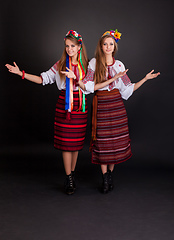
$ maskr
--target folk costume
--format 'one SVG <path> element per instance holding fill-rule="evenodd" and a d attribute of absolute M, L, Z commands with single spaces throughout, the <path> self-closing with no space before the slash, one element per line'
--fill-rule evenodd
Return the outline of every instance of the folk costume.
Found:
<path fill-rule="evenodd" d="M 92 163 L 99 164 L 117 164 L 127 160 L 132 156 L 129 133 L 128 126 L 128 120 L 125 107 L 122 99 L 126 100 L 132 95 L 134 87 L 126 73 L 123 77 L 117 79 L 105 87 L 100 89 L 96 91 L 93 99 L 92 122 L 92 133 L 91 146 L 90 146 L 92 154 Z M 117 73 L 125 71 L 125 65 L 120 61 L 113 59 L 113 64 L 108 66 L 107 67 L 107 73 L 106 80 L 114 77 Z M 96 59 L 94 57 L 89 63 L 88 68 L 88 72 L 83 82 L 87 87 L 89 84 L 89 80 L 91 81 L 93 79 L 95 70 L 96 63 Z M 109 31 L 103 34 L 106 35 L 111 35 L 117 42 L 119 33 L 115 31 Z M 116 38 L 114 35 L 116 32 Z"/>
<path fill-rule="evenodd" d="M 87 114 L 88 112 L 86 99 L 85 94 L 90 93 L 86 91 L 83 94 L 77 85 L 77 80 L 84 78 L 85 72 L 81 58 L 81 52 L 80 50 L 79 55 L 78 65 L 71 64 L 71 59 L 67 54 L 66 61 L 66 66 L 72 70 L 76 76 L 76 80 L 70 79 L 66 77 L 66 81 L 61 79 L 58 70 L 58 62 L 53 65 L 48 71 L 41 73 L 41 76 L 43 81 L 43 85 L 55 83 L 56 82 L 58 88 L 61 92 L 58 99 L 56 106 L 55 114 L 54 131 L 54 148 L 64 151 L 78 151 L 82 149 L 84 144 L 87 122 Z M 71 35 L 77 38 L 79 42 L 82 40 L 81 35 L 74 31 L 70 30 L 66 36 Z"/>

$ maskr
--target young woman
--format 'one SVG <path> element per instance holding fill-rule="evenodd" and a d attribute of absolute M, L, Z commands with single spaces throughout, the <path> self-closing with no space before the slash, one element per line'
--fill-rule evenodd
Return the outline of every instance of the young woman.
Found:
<path fill-rule="evenodd" d="M 66 194 L 73 194 L 75 190 L 76 186 L 74 178 L 74 173 L 76 165 L 78 155 L 78 151 L 82 149 L 83 147 L 85 137 L 87 122 L 87 105 L 85 96 L 80 90 L 76 82 L 83 79 L 87 70 L 88 60 L 84 44 L 81 35 L 75 31 L 71 30 L 66 34 L 64 41 L 65 41 L 65 47 L 61 59 L 51 67 L 48 71 L 44 72 L 39 76 L 28 74 L 23 71 L 21 71 L 14 61 L 14 66 L 7 64 L 5 65 L 11 73 L 17 74 L 21 77 L 33 82 L 44 85 L 49 84 L 56 82 L 58 89 L 61 91 L 56 106 L 55 116 L 54 131 L 54 147 L 62 151 L 63 160 L 66 174 L 65 188 Z M 66 70 L 66 66 L 74 72 L 77 80 L 74 80 L 67 77 L 62 73 Z"/>
<path fill-rule="evenodd" d="M 126 161 L 132 156 L 129 133 L 128 126 L 128 121 L 126 112 L 122 98 L 127 100 L 133 93 L 136 90 L 145 82 L 150 79 L 156 78 L 160 73 L 153 74 L 154 70 L 147 74 L 143 79 L 133 85 L 126 73 L 127 71 L 121 61 L 113 59 L 118 47 L 117 43 L 121 35 L 117 30 L 112 30 L 104 33 L 99 40 L 96 50 L 95 58 L 90 61 L 88 67 L 88 72 L 86 76 L 80 84 L 80 87 L 84 90 L 92 91 L 92 86 L 91 82 L 94 81 L 95 87 L 94 85 L 95 94 L 93 101 L 92 131 L 91 149 L 92 153 L 92 163 L 99 164 L 101 165 L 101 169 L 103 176 L 103 181 L 102 190 L 104 194 L 113 189 L 113 178 L 112 173 L 114 169 L 114 165 Z"/>

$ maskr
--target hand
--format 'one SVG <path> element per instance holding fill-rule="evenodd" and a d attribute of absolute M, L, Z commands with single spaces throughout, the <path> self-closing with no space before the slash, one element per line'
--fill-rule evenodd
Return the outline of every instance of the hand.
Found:
<path fill-rule="evenodd" d="M 125 75 L 127 73 L 128 69 L 124 70 L 126 71 L 120 72 L 113 77 L 116 78 L 116 79 L 121 77 Z"/>
<path fill-rule="evenodd" d="M 66 77 L 76 79 L 76 77 L 73 71 L 71 70 L 67 67 L 65 68 L 69 71 L 61 71 L 62 74 L 65 74 Z"/>
<path fill-rule="evenodd" d="M 156 78 L 159 74 L 160 76 L 160 72 L 156 73 L 152 73 L 155 71 L 153 70 L 147 74 L 145 78 L 148 80 L 151 79 Z"/>
<path fill-rule="evenodd" d="M 9 64 L 4 65 L 8 68 L 9 72 L 20 75 L 20 70 L 16 63 L 14 62 L 13 61 L 14 65 L 15 66 L 13 66 Z"/>

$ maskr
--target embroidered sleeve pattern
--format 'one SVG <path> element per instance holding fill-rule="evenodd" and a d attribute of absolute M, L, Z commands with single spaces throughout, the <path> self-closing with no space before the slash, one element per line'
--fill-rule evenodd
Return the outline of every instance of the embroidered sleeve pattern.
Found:
<path fill-rule="evenodd" d="M 57 66 L 58 62 L 56 62 L 48 71 L 41 73 L 42 83 L 43 85 L 50 84 L 54 83 L 56 80 L 56 74 L 58 70 L 57 71 Z"/>
<path fill-rule="evenodd" d="M 127 74 L 126 74 L 120 78 L 122 79 L 122 80 L 125 86 L 127 86 L 131 84 L 131 82 Z"/>
<path fill-rule="evenodd" d="M 92 81 L 95 81 L 93 79 L 94 75 L 94 71 L 92 69 L 88 68 L 87 73 L 84 79 L 82 80 L 84 84 L 85 84 L 90 81 L 94 82 Z"/>
<path fill-rule="evenodd" d="M 51 71 L 55 74 L 56 74 L 56 71 L 54 67 L 51 67 Z"/>
<path fill-rule="evenodd" d="M 52 71 L 55 75 L 58 70 L 57 67 L 59 61 L 57 61 L 51 68 Z"/>

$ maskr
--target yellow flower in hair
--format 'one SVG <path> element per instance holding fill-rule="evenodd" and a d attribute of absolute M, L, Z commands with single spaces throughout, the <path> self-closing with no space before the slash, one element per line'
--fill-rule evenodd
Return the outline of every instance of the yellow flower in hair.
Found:
<path fill-rule="evenodd" d="M 115 39 L 116 43 L 118 42 L 121 37 L 122 34 L 118 32 L 117 28 L 116 30 L 114 30 L 106 31 L 102 36 L 102 37 L 106 35 L 110 35 L 111 36 Z"/>
<path fill-rule="evenodd" d="M 114 36 L 116 39 L 120 39 L 121 35 L 121 32 L 120 34 L 116 28 L 114 35 Z"/>

